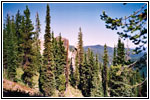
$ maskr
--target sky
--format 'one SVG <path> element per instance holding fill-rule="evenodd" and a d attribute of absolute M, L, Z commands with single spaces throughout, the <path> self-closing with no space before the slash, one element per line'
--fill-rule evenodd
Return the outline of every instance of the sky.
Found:
<path fill-rule="evenodd" d="M 103 45 L 106 43 L 108 46 L 113 47 L 117 44 L 118 38 L 117 31 L 113 31 L 106 28 L 105 26 L 105 22 L 100 19 L 100 16 L 104 10 L 109 16 L 113 17 L 112 18 L 128 16 L 139 9 L 143 4 L 144 3 L 127 3 L 127 5 L 123 5 L 122 3 L 48 3 L 50 6 L 50 10 L 51 22 L 50 27 L 51 25 L 51 31 L 54 31 L 55 36 L 58 36 L 61 32 L 62 37 L 66 38 L 69 40 L 69 44 L 72 45 L 77 45 L 78 37 L 79 27 L 81 27 L 83 35 L 83 42 L 84 46 L 91 45 Z M 41 29 L 40 38 L 42 40 L 44 40 L 45 29 L 45 25 L 46 7 L 47 3 L 3 3 L 3 20 L 5 23 L 6 16 L 7 14 L 14 15 L 14 17 L 19 9 L 21 13 L 23 16 L 23 12 L 26 8 L 27 4 L 30 10 L 32 23 L 35 25 L 35 16 L 37 12 L 39 13 L 39 17 L 41 25 Z M 130 48 L 134 48 L 136 46 L 132 43 L 128 41 L 128 44 Z M 125 44 L 126 46 L 126 42 L 125 40 Z"/>

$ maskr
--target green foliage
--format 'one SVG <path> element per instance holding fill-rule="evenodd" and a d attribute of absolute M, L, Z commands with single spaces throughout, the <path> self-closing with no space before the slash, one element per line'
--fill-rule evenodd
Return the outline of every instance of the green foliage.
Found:
<path fill-rule="evenodd" d="M 70 66 L 70 70 L 69 81 L 71 86 L 75 88 L 75 83 L 76 85 L 75 81 L 76 83 L 74 71 L 72 63 L 72 58 L 71 60 Z"/>
<path fill-rule="evenodd" d="M 65 84 L 66 82 L 65 74 L 60 74 L 62 75 L 59 75 L 58 85 L 59 84 L 58 90 L 61 91 L 61 92 L 66 90 Z"/>
<path fill-rule="evenodd" d="M 52 52 L 53 51 L 52 48 L 52 43 L 51 39 L 52 39 L 50 31 L 50 9 L 48 4 L 47 3 L 46 19 L 46 26 L 44 38 L 45 39 L 44 44 L 43 62 L 43 65 L 40 70 L 40 74 L 39 85 L 40 90 L 44 95 L 45 96 L 51 96 L 53 95 L 55 91 L 54 91 L 56 87 L 55 81 L 54 66 L 55 68 L 54 63 L 54 58 Z"/>
<path fill-rule="evenodd" d="M 15 81 L 16 81 L 16 69 L 18 65 L 17 58 L 17 46 L 16 42 L 17 42 L 15 31 L 16 33 L 15 28 L 14 18 L 13 15 L 11 20 L 9 15 L 7 15 L 6 28 L 5 26 L 4 33 L 4 67 L 7 68 L 8 75 L 7 75 L 10 80 Z"/>
<path fill-rule="evenodd" d="M 130 68 L 124 66 L 124 68 L 122 65 L 118 65 L 116 66 L 111 66 L 110 75 L 109 85 L 110 91 L 110 96 L 121 97 L 136 97 L 140 95 L 138 94 L 141 94 L 140 88 L 137 84 L 141 83 L 141 77 L 139 73 L 138 72 L 131 69 L 128 69 Z"/>
<path fill-rule="evenodd" d="M 83 59 L 84 52 L 83 45 L 83 36 L 82 31 L 80 26 L 78 36 L 78 45 L 76 57 L 75 62 L 76 69 L 75 67 L 75 72 L 76 86 L 78 86 L 78 88 L 81 88 L 80 79 L 82 77 L 80 77 L 82 73 L 82 69 Z"/>
<path fill-rule="evenodd" d="M 91 97 L 89 96 L 96 97 L 103 96 L 103 88 L 101 82 L 102 84 L 101 79 L 100 67 L 99 64 L 98 57 L 97 55 L 95 59 L 93 53 L 89 48 L 87 54 L 85 53 L 83 61 L 83 65 L 80 70 L 81 70 L 80 79 L 80 87 L 81 85 L 80 89 L 82 90 L 82 94 L 87 97 Z"/>
<path fill-rule="evenodd" d="M 48 66 L 41 66 L 43 67 L 40 73 L 40 80 L 39 87 L 40 85 L 40 90 L 44 95 L 45 96 L 52 96 L 54 94 L 55 90 L 55 78 L 53 73 L 52 72 L 51 70 L 50 72 Z"/>
<path fill-rule="evenodd" d="M 54 48 L 53 46 L 54 53 L 53 53 L 55 57 L 54 60 L 55 58 L 55 74 L 56 84 L 56 88 L 61 92 L 65 90 L 67 88 L 65 86 L 66 80 L 61 80 L 61 84 L 60 81 L 60 76 L 61 78 L 64 74 L 65 75 L 66 60 L 67 54 L 67 53 L 63 44 L 62 38 L 60 33 L 60 35 L 58 39 L 58 43 L 55 39 L 54 42 L 54 46 L 53 44 Z M 62 88 L 63 85 L 64 87 L 63 88 L 65 89 L 59 89 Z"/>
<path fill-rule="evenodd" d="M 30 18 L 30 12 L 28 6 L 26 6 L 26 10 L 24 10 L 24 16 L 22 20 L 23 21 L 22 24 L 24 26 L 22 26 L 24 30 L 21 31 L 23 31 L 22 35 L 23 33 L 23 49 L 24 53 L 23 58 L 23 65 L 24 75 L 23 73 L 22 78 L 25 84 L 26 84 L 30 87 L 32 88 L 34 84 L 33 81 L 32 77 L 35 75 L 36 71 L 34 71 L 35 67 L 36 67 L 35 64 L 36 57 L 34 52 L 33 50 L 33 46 L 32 46 L 34 41 L 33 40 L 34 31 L 33 33 L 34 26 L 33 28 L 32 22 Z"/>
<path fill-rule="evenodd" d="M 79 53 L 78 58 L 79 62 L 78 60 L 79 64 L 79 68 L 80 67 L 83 61 L 83 56 L 84 52 L 83 45 L 83 41 L 82 37 L 83 37 L 81 29 L 81 27 L 79 28 L 78 39 L 78 55 Z"/>
<path fill-rule="evenodd" d="M 125 52 L 124 43 L 122 43 L 120 38 L 118 39 L 117 50 L 117 55 L 116 60 L 117 58 L 116 63 L 119 65 L 120 64 L 124 65 L 125 61 Z"/>
<path fill-rule="evenodd" d="M 88 61 L 87 56 L 87 55 L 85 52 L 84 56 L 83 65 L 80 69 L 80 88 L 81 90 L 83 95 L 85 96 L 89 96 L 89 91 L 90 87 L 89 89 L 89 83 L 88 82 L 90 81 L 88 81 L 90 77 L 89 72 L 89 67 L 87 59 Z"/>
<path fill-rule="evenodd" d="M 103 97 L 104 96 L 103 91 L 102 83 L 100 70 L 100 66 L 98 65 L 100 65 L 98 59 L 98 55 L 96 55 L 95 64 L 93 69 L 93 73 L 92 84 L 93 85 L 91 89 L 91 96 L 94 97 Z"/>
<path fill-rule="evenodd" d="M 7 70 L 7 51 L 8 45 L 7 47 L 8 43 L 7 45 L 8 41 L 7 43 L 8 39 L 7 36 L 8 38 L 7 34 L 6 25 L 4 23 L 3 34 L 3 68 L 4 68 L 3 72 L 6 68 Z"/>
<path fill-rule="evenodd" d="M 76 65 L 75 70 L 73 74 L 75 75 L 73 75 L 75 80 L 74 79 L 75 83 L 74 81 L 75 85 L 74 83 L 75 88 L 77 88 L 79 84 L 80 80 L 80 77 L 79 68 L 83 66 L 80 64 L 79 66 L 79 56 L 78 51 L 75 58 L 75 67 Z"/>
<path fill-rule="evenodd" d="M 105 43 L 104 47 L 104 51 L 103 62 L 102 75 L 102 83 L 104 92 L 104 96 L 107 97 L 108 95 L 108 58 L 107 47 Z"/>
<path fill-rule="evenodd" d="M 144 4 L 141 8 L 129 16 L 127 18 L 126 15 L 123 19 L 123 17 L 119 18 L 115 18 L 115 19 L 108 16 L 105 12 L 104 10 L 101 16 L 100 14 L 101 20 L 105 21 L 106 25 L 106 28 L 113 30 L 119 30 L 117 29 L 122 28 L 122 31 L 121 32 L 117 32 L 118 35 L 125 39 L 127 39 L 127 38 L 131 40 L 135 45 L 138 45 L 135 50 L 136 53 L 140 53 L 142 50 L 146 50 L 145 44 L 147 43 L 147 28 L 145 24 L 147 23 L 147 7 L 146 9 L 147 4 Z"/>
<path fill-rule="evenodd" d="M 18 63 L 18 67 L 21 67 L 22 69 L 23 57 L 24 53 L 23 48 L 23 34 L 25 33 L 25 29 L 22 27 L 25 27 L 24 22 L 24 16 L 22 16 L 21 17 L 20 12 L 19 9 L 16 15 L 15 27 L 17 39 L 17 51 L 18 51 L 17 55 L 18 55 L 17 59 Z"/>
<path fill-rule="evenodd" d="M 39 71 L 39 70 L 42 65 L 42 57 L 40 51 L 40 43 L 39 34 L 41 33 L 40 30 L 41 30 L 40 27 L 40 22 L 38 12 L 36 15 L 36 31 L 34 35 L 34 51 L 36 55 L 36 63 L 35 61 L 36 65 L 36 69 L 34 70 L 38 71 Z"/>
<path fill-rule="evenodd" d="M 78 43 L 77 54 L 75 60 L 75 65 L 76 67 L 74 71 L 71 61 L 70 68 L 70 83 L 74 88 L 69 86 L 67 90 L 70 93 L 65 93 L 66 87 L 66 74 L 65 72 L 67 55 L 61 35 L 57 38 L 54 37 L 54 32 L 51 33 L 50 20 L 50 10 L 49 5 L 47 5 L 46 18 L 46 26 L 44 38 L 44 52 L 42 58 L 40 51 L 40 41 L 39 37 L 40 31 L 40 22 L 38 12 L 36 16 L 36 21 L 35 32 L 33 32 L 34 27 L 30 18 L 30 12 L 28 6 L 24 12 L 24 16 L 20 15 L 19 9 L 16 15 L 16 20 L 12 15 L 12 19 L 8 14 L 3 30 L 3 64 L 4 68 L 3 70 L 4 74 L 3 77 L 21 84 L 24 84 L 32 88 L 38 88 L 37 86 L 39 85 L 39 90 L 46 96 L 53 96 L 56 94 L 56 90 L 60 96 L 64 96 L 67 94 L 77 96 L 82 96 L 78 88 L 82 91 L 83 96 L 88 97 L 101 97 L 105 96 L 118 97 L 147 97 L 147 81 L 145 81 L 145 76 L 142 78 L 138 70 L 134 69 L 130 69 L 125 66 L 125 49 L 123 44 L 119 38 L 118 42 L 117 47 L 114 48 L 113 67 L 108 68 L 108 58 L 107 45 L 104 46 L 103 65 L 99 63 L 97 54 L 95 57 L 92 51 L 88 48 L 88 52 L 84 53 L 83 44 L 83 40 L 81 28 L 79 28 Z M 124 20 L 120 18 L 113 19 L 109 17 L 103 11 L 103 15 L 100 17 L 107 23 L 106 27 L 113 30 L 117 30 L 119 27 L 123 27 L 124 33 L 118 33 L 121 37 L 128 38 L 132 41 L 137 45 L 143 43 L 137 50 L 138 53 L 142 47 L 144 51 L 144 44 L 146 44 L 147 35 L 147 29 L 142 26 L 147 20 L 147 9 L 142 10 L 140 14 L 136 13 L 124 19 L 128 20 L 129 17 L 128 23 L 124 26 L 122 22 Z M 138 31 L 140 30 L 139 34 L 130 35 Z M 36 83 L 38 79 L 39 77 L 39 83 Z M 142 60 L 142 62 L 146 62 L 146 60 Z M 142 38 L 144 40 L 139 40 Z M 139 23 L 139 25 L 136 24 Z"/>
<path fill-rule="evenodd" d="M 17 83 L 19 83 L 25 85 L 22 80 L 23 79 L 21 79 L 24 72 L 22 68 L 18 67 L 16 70 L 17 76 L 16 74 Z"/>
<path fill-rule="evenodd" d="M 113 60 L 113 65 L 115 66 L 117 63 L 117 56 L 116 58 L 117 54 L 116 56 L 117 51 L 116 53 L 116 47 L 114 47 Z"/>
<path fill-rule="evenodd" d="M 145 81 L 142 86 L 141 88 L 141 92 L 143 97 L 147 97 L 147 81 Z"/>

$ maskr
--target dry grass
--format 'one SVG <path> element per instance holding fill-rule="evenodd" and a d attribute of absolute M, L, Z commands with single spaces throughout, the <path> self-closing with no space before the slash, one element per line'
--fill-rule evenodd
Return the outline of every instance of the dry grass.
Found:
<path fill-rule="evenodd" d="M 65 93 L 65 97 L 83 97 L 83 96 L 80 90 L 78 89 L 73 88 L 72 86 L 68 85 L 68 88 L 66 92 Z"/>

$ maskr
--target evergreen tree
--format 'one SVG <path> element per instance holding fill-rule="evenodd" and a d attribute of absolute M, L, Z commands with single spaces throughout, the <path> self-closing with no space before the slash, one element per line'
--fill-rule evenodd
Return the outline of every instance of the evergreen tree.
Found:
<path fill-rule="evenodd" d="M 26 10 L 24 10 L 24 16 L 22 21 L 25 21 L 23 22 L 22 23 L 23 27 L 22 25 L 23 31 L 22 29 L 23 35 L 23 49 L 24 53 L 23 58 L 23 67 L 24 75 L 23 73 L 22 78 L 25 84 L 26 84 L 30 87 L 33 87 L 34 83 L 33 82 L 33 76 L 34 76 L 36 72 L 34 71 L 36 66 L 35 67 L 35 62 L 36 58 L 35 54 L 33 50 L 33 36 L 35 33 L 33 32 L 34 26 L 33 28 L 32 22 L 30 18 L 30 12 L 28 6 L 26 6 Z"/>
<path fill-rule="evenodd" d="M 79 83 L 82 83 L 79 81 L 83 79 L 79 79 L 82 78 L 82 74 L 81 76 L 82 72 L 82 68 L 83 60 L 84 53 L 83 44 L 83 36 L 82 31 L 80 26 L 79 30 L 78 37 L 78 45 L 76 59 L 76 72 L 75 70 L 76 74 L 76 81 L 78 82 L 76 82 L 78 86 L 78 88 L 81 88 L 83 86 Z M 79 76 L 80 74 L 80 78 Z M 77 63 L 78 63 L 78 64 L 77 65 Z"/>
<path fill-rule="evenodd" d="M 147 95 L 147 79 L 142 85 L 141 89 L 141 93 L 143 97 L 146 97 Z M 146 76 L 145 78 L 145 75 L 143 71 L 142 80 L 145 80 Z"/>
<path fill-rule="evenodd" d="M 118 18 L 113 18 L 105 13 L 105 12 L 104 10 L 102 15 L 100 15 L 102 20 L 105 21 L 106 27 L 107 28 L 113 30 L 118 30 L 119 28 L 119 31 L 117 33 L 121 38 L 126 39 L 130 39 L 130 41 L 132 41 L 136 46 L 137 44 L 137 46 L 134 51 L 137 53 L 139 53 L 143 51 L 141 50 L 146 51 L 146 45 L 144 44 L 147 44 L 147 27 L 145 27 L 145 25 L 147 22 L 147 3 L 144 3 L 146 4 L 142 4 L 144 5 L 142 6 L 136 11 L 135 11 L 128 16 L 126 16 Z M 124 5 L 126 4 L 125 2 Z M 121 32 L 120 30 L 121 27 Z"/>
<path fill-rule="evenodd" d="M 143 84 L 141 88 L 141 93 L 143 97 L 147 97 L 147 79 Z M 142 78 L 145 79 L 145 77 Z"/>
<path fill-rule="evenodd" d="M 22 69 L 23 57 L 23 53 L 24 55 L 23 48 L 23 34 L 26 32 L 21 32 L 26 30 L 22 30 L 22 26 L 23 27 L 25 26 L 23 25 L 24 26 L 20 25 L 22 24 L 22 17 L 24 17 L 20 15 L 20 12 L 19 9 L 16 15 L 15 27 L 17 40 L 17 49 L 18 53 L 17 51 L 18 59 L 17 57 L 18 67 L 19 65 Z"/>
<path fill-rule="evenodd" d="M 79 65 L 79 53 L 77 52 L 75 59 L 75 67 L 76 65 L 74 75 L 75 82 L 74 86 L 75 84 L 75 88 L 77 88 L 78 84 L 79 86 L 80 78 L 79 68 L 81 65 L 82 64 Z"/>
<path fill-rule="evenodd" d="M 71 85 L 71 86 L 76 87 L 75 84 L 76 84 L 75 75 L 75 74 L 72 63 L 72 59 L 71 57 L 70 68 L 70 73 L 69 77 L 70 77 L 69 81 Z"/>
<path fill-rule="evenodd" d="M 88 80 L 89 84 L 88 82 L 89 86 L 89 96 L 91 96 L 91 90 L 95 88 L 94 84 L 95 86 L 93 78 L 95 78 L 94 74 L 96 74 L 95 70 L 94 66 L 95 67 L 94 55 L 92 51 L 89 49 L 88 54 L 88 59 L 89 69 L 88 67 L 89 71 L 89 76 Z"/>
<path fill-rule="evenodd" d="M 83 60 L 84 49 L 83 48 L 83 41 L 82 37 L 83 37 L 81 29 L 81 26 L 79 29 L 78 42 L 78 52 L 79 56 L 78 54 L 79 62 L 78 60 L 79 66 L 80 67 L 81 67 Z"/>
<path fill-rule="evenodd" d="M 48 4 L 47 3 L 46 19 L 46 28 L 44 38 L 45 39 L 44 44 L 43 62 L 43 65 L 40 71 L 40 80 L 39 84 L 40 86 L 40 90 L 44 95 L 45 96 L 52 96 L 54 94 L 55 90 L 55 82 L 54 67 L 54 61 L 52 51 L 51 33 L 50 32 L 50 9 Z"/>
<path fill-rule="evenodd" d="M 35 38 L 35 44 L 34 42 L 35 47 L 34 45 L 35 49 L 34 47 L 36 55 L 36 70 L 39 71 L 39 70 L 42 65 L 41 62 L 42 64 L 42 57 L 40 51 L 40 42 L 41 44 L 39 37 L 39 35 L 41 31 L 40 26 L 40 22 L 38 12 L 36 15 L 36 30 L 34 38 Z"/>
<path fill-rule="evenodd" d="M 8 35 L 7 39 L 8 37 L 7 52 L 7 66 L 8 74 L 8 78 L 13 81 L 16 81 L 16 69 L 18 65 L 17 64 L 17 47 L 16 42 L 17 42 L 15 34 L 15 27 L 14 18 L 12 15 L 12 19 L 11 21 L 9 16 L 8 14 L 7 19 L 6 30 Z"/>
<path fill-rule="evenodd" d="M 80 88 L 82 92 L 82 94 L 86 97 L 90 96 L 90 94 L 89 90 L 90 92 L 89 81 L 90 83 L 89 78 L 90 78 L 89 69 L 90 67 L 88 63 L 88 58 L 86 52 L 84 55 L 83 65 L 80 70 L 81 70 L 80 79 L 80 85 L 81 87 Z M 88 51 L 89 53 L 89 50 Z"/>
<path fill-rule="evenodd" d="M 54 36 L 54 34 L 53 30 L 51 36 L 52 34 L 52 46 L 53 58 L 55 63 L 54 64 L 54 71 L 53 69 L 54 72 L 52 73 L 55 73 L 55 79 L 56 77 L 56 70 L 57 72 L 56 67 L 59 66 L 58 63 L 57 59 L 58 60 L 59 59 L 58 54 L 58 42 Z"/>
<path fill-rule="evenodd" d="M 61 34 L 60 34 L 58 42 L 58 49 L 57 56 L 58 54 L 57 59 L 58 60 L 54 63 L 57 63 L 55 74 L 56 84 L 56 88 L 61 92 L 62 92 L 63 95 L 63 91 L 64 92 L 66 88 L 65 85 L 66 81 L 65 76 L 65 70 L 67 53 L 63 44 L 63 43 L 62 39 Z"/>
<path fill-rule="evenodd" d="M 120 38 L 118 39 L 117 52 L 117 64 L 119 65 L 120 64 L 124 65 L 125 61 L 125 52 L 124 43 L 122 43 Z"/>
<path fill-rule="evenodd" d="M 94 67 L 93 70 L 92 84 L 93 86 L 91 90 L 91 96 L 94 97 L 103 97 L 103 90 L 101 76 L 100 70 L 100 66 L 98 65 L 100 65 L 98 59 L 98 55 L 96 55 L 95 64 L 93 67 Z"/>
<path fill-rule="evenodd" d="M 135 80 L 135 83 L 131 85 L 137 85 L 137 83 L 141 83 L 142 82 L 142 78 L 138 69 L 137 71 L 136 69 L 135 74 L 133 77 L 135 78 L 134 82 Z M 141 89 L 141 85 L 138 85 L 140 86 L 135 86 L 137 87 L 133 88 L 133 92 L 135 97 L 142 97 Z"/>
<path fill-rule="evenodd" d="M 108 63 L 108 58 L 107 47 L 105 43 L 104 47 L 104 51 L 103 62 L 102 77 L 102 80 L 104 92 L 104 95 L 105 97 L 108 96 L 108 75 L 107 77 L 108 71 L 108 67 L 107 69 L 108 65 L 107 67 Z"/>
<path fill-rule="evenodd" d="M 128 67 L 123 67 L 120 65 L 116 65 L 118 66 L 111 66 L 110 77 L 110 82 L 109 80 L 110 86 L 109 84 L 110 92 L 110 96 L 113 97 L 131 97 L 135 95 L 135 92 L 133 90 L 134 83 L 131 84 L 131 83 L 130 79 L 133 78 L 133 70 L 131 69 L 126 68 Z M 133 82 L 136 82 L 134 79 Z"/>
<path fill-rule="evenodd" d="M 99 70 L 96 70 L 97 66 L 95 65 L 95 61 L 93 53 L 89 48 L 88 50 L 87 55 L 87 57 L 85 53 L 83 65 L 81 68 L 80 81 L 80 86 L 82 86 L 81 89 L 84 96 L 88 97 L 98 95 L 100 94 L 96 92 L 100 92 L 97 90 L 95 90 L 99 88 L 97 87 L 96 87 L 94 82 L 96 82 L 96 78 L 98 78 L 98 76 L 96 72 L 94 72 Z M 98 84 L 97 85 L 98 87 Z M 95 94 L 96 93 L 98 94 Z"/>
<path fill-rule="evenodd" d="M 116 51 L 116 47 L 114 47 L 113 60 L 113 65 L 115 66 L 117 64 Z"/>
<path fill-rule="evenodd" d="M 3 71 L 6 71 L 8 62 L 8 58 L 7 60 L 8 56 L 8 52 L 7 54 L 8 48 L 8 36 L 7 32 L 8 34 L 7 29 L 7 25 L 6 24 L 8 23 L 4 24 L 3 33 Z M 8 16 L 7 15 L 7 20 L 8 20 Z M 8 22 L 8 21 L 7 21 L 7 22 Z"/>

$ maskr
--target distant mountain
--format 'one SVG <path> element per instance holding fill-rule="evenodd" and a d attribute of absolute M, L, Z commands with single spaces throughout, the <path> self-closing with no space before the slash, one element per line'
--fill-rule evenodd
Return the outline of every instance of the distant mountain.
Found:
<path fill-rule="evenodd" d="M 97 53 L 99 57 L 99 61 L 102 62 L 103 60 L 102 59 L 104 50 L 104 46 L 100 45 L 95 45 L 91 46 L 86 46 L 85 45 L 84 50 L 87 51 L 89 47 L 93 52 L 96 56 Z M 113 58 L 113 48 L 111 47 L 107 47 L 108 54 L 109 58 L 109 65 L 111 65 Z"/>
<path fill-rule="evenodd" d="M 95 55 L 98 54 L 99 56 L 99 61 L 102 62 L 103 62 L 102 57 L 103 57 L 104 47 L 105 46 L 99 45 L 94 45 L 90 46 L 84 46 L 84 50 L 87 51 L 89 47 L 92 51 L 93 51 Z M 113 57 L 113 52 L 114 48 L 107 46 L 107 48 L 109 59 L 109 65 L 113 64 L 112 63 Z M 131 60 L 135 61 L 136 60 L 143 56 L 144 53 L 136 54 L 132 54 L 132 50 L 134 49 L 130 49 L 130 56 Z M 74 49 L 76 47 L 73 46 L 68 47 L 70 48 L 70 50 Z"/>

